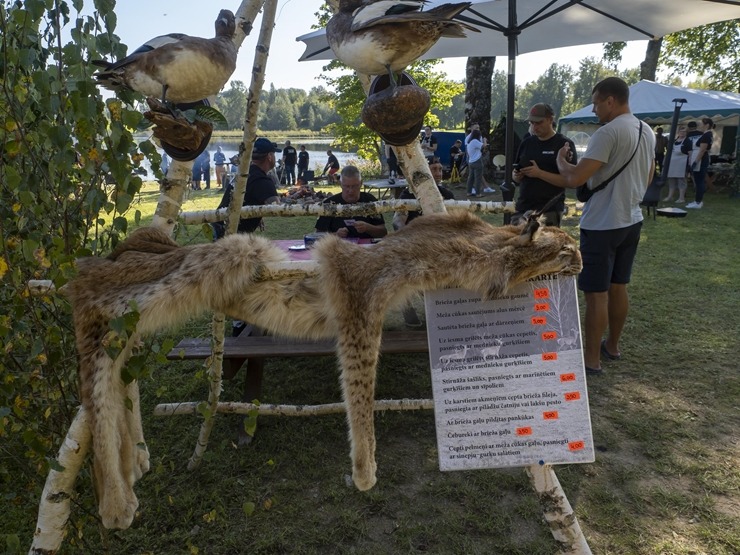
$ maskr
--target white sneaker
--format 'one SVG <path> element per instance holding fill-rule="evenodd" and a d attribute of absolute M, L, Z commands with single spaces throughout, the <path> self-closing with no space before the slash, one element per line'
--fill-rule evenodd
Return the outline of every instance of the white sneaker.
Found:
<path fill-rule="evenodd" d="M 485 193 L 495 193 L 495 189 L 494 189 L 490 187 L 487 187 L 483 189 L 484 194 Z"/>
<path fill-rule="evenodd" d="M 475 196 L 477 193 L 475 188 L 473 188 L 469 194 L 468 192 L 468 196 Z"/>
<path fill-rule="evenodd" d="M 686 208 L 695 209 L 701 209 L 703 206 L 703 202 L 699 202 L 699 203 L 696 202 L 692 202 L 686 205 Z"/>

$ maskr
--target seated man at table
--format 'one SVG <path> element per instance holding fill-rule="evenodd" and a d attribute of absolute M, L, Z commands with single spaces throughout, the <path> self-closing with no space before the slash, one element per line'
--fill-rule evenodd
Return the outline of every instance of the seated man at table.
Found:
<path fill-rule="evenodd" d="M 363 239 L 384 237 L 387 233 L 383 216 L 381 215 L 342 217 L 320 216 L 315 225 L 316 232 L 325 232 L 336 233 L 339 237 Z M 359 170 L 354 166 L 345 166 L 342 170 L 340 176 L 341 193 L 332 196 L 325 200 L 324 203 L 343 204 L 367 203 L 378 201 L 373 195 L 361 191 L 362 187 L 362 180 Z"/>
<path fill-rule="evenodd" d="M 454 193 L 444 186 L 440 184 L 443 178 L 443 167 L 438 157 L 434 157 L 429 165 L 430 172 L 436 183 L 439 191 L 444 200 L 455 200 Z M 393 217 L 393 229 L 397 231 L 412 221 L 412 220 L 421 215 L 421 211 L 412 211 L 408 212 L 402 211 L 396 211 Z M 402 199 L 415 199 L 414 195 L 409 188 L 405 188 L 399 198 Z"/>

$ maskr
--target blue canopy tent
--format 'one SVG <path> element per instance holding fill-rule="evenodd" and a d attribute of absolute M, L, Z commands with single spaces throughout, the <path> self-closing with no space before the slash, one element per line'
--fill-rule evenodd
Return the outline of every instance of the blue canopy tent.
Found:
<path fill-rule="evenodd" d="M 671 123 L 674 112 L 674 99 L 680 98 L 686 101 L 681 107 L 679 122 L 698 121 L 706 116 L 714 120 L 721 154 L 733 154 L 736 150 L 737 129 L 740 122 L 740 94 L 727 92 L 692 89 L 667 85 L 644 80 L 630 86 L 630 106 L 633 114 L 653 126 L 661 125 L 667 128 Z M 584 133 L 590 136 L 599 126 L 598 121 L 592 111 L 592 104 L 559 119 L 558 130 L 568 136 Z"/>

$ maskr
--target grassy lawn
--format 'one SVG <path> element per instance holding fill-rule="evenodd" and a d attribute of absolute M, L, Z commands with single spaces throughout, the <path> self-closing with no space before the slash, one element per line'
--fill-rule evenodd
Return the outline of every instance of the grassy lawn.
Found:
<path fill-rule="evenodd" d="M 219 416 L 202 467 L 191 472 L 185 468 L 196 442 L 200 419 L 189 416 L 152 417 L 153 405 L 164 402 L 204 400 L 208 395 L 204 368 L 200 362 L 187 361 L 158 365 L 142 387 L 142 412 L 153 468 L 136 486 L 140 510 L 130 530 L 101 533 L 80 515 L 94 509 L 88 472 L 79 478 L 73 522 L 61 552 L 249 554 L 495 554 L 550 555 L 558 551 L 523 469 L 440 473 L 438 469 L 433 414 L 429 411 L 377 414 L 378 485 L 364 494 L 345 483 L 350 466 L 346 424 L 342 415 L 303 418 L 261 417 L 255 442 L 246 448 L 236 448 L 237 415 Z M 595 463 L 557 467 L 557 473 L 594 553 L 614 555 L 728 555 L 740 553 L 740 391 L 738 373 L 740 346 L 740 199 L 729 199 L 726 194 L 709 194 L 702 209 L 680 219 L 646 219 L 630 292 L 631 312 L 623 340 L 621 362 L 604 362 L 605 374 L 588 380 L 597 457 Z M 332 402 L 341 398 L 334 358 L 268 360 L 262 402 L 290 404 Z M 431 398 L 431 387 L 427 355 L 383 356 L 378 374 L 378 398 Z M 24 546 L 31 540 L 37 509 L 30 503 L 8 508 L 0 533 L 18 533 Z M 313 229 L 314 218 L 274 218 L 267 221 L 267 237 L 296 238 Z M 192 192 L 184 210 L 214 208 L 221 197 L 218 190 Z M 167 334 L 176 341 L 186 335 L 207 335 L 209 322 L 204 319 Z M 153 187 L 142 192 L 139 208 L 148 222 L 158 195 Z M 240 400 L 241 376 L 225 385 L 221 400 Z M 205 240 L 199 228 L 179 231 L 180 243 Z M 577 236 L 577 219 L 572 208 L 563 225 Z M 389 325 L 401 325 L 398 315 L 390 314 Z"/>

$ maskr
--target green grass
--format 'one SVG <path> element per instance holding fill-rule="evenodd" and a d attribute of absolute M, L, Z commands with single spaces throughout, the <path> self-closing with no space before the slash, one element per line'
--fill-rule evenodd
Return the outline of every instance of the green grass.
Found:
<path fill-rule="evenodd" d="M 190 361 L 155 366 L 152 378 L 142 384 L 144 426 L 152 458 L 152 471 L 135 487 L 141 505 L 131 530 L 100 533 L 84 511 L 94 512 L 88 470 L 80 476 L 72 519 L 82 528 L 71 528 L 61 552 L 121 553 L 284 554 L 554 554 L 557 549 L 523 470 L 515 469 L 441 473 L 438 469 L 433 415 L 430 411 L 377 414 L 378 485 L 364 494 L 345 484 L 350 465 L 346 426 L 343 415 L 302 418 L 260 417 L 256 439 L 248 448 L 235 448 L 239 416 L 219 416 L 203 465 L 192 473 L 185 468 L 196 441 L 200 417 L 154 418 L 151 411 L 158 402 L 204 400 L 208 392 L 202 364 Z M 728 555 L 740 552 L 739 388 L 737 359 L 740 352 L 740 201 L 714 194 L 705 198 L 705 208 L 680 219 L 646 219 L 630 290 L 631 311 L 622 346 L 623 360 L 604 363 L 606 374 L 588 381 L 597 458 L 594 464 L 562 466 L 556 470 L 594 553 L 613 555 Z M 336 361 L 329 358 L 268 360 L 262 402 L 299 403 L 333 402 L 340 398 Z M 383 356 L 378 374 L 378 398 L 431 397 L 427 355 Z M 39 492 L 32 490 L 26 498 L 6 502 L 0 532 L 18 534 L 25 548 L 31 541 Z M 293 239 L 312 229 L 313 218 L 268 219 L 267 236 Z M 219 191 L 193 193 L 183 209 L 190 210 L 216 206 Z M 177 340 L 185 335 L 208 335 L 208 321 L 204 319 L 163 335 Z M 222 400 L 240 399 L 240 378 L 225 384 Z M 158 194 L 144 191 L 139 206 L 147 219 Z M 204 240 L 196 228 L 179 231 L 181 243 Z M 563 224 L 577 235 L 574 211 Z M 390 325 L 399 325 L 398 315 L 389 316 Z"/>

